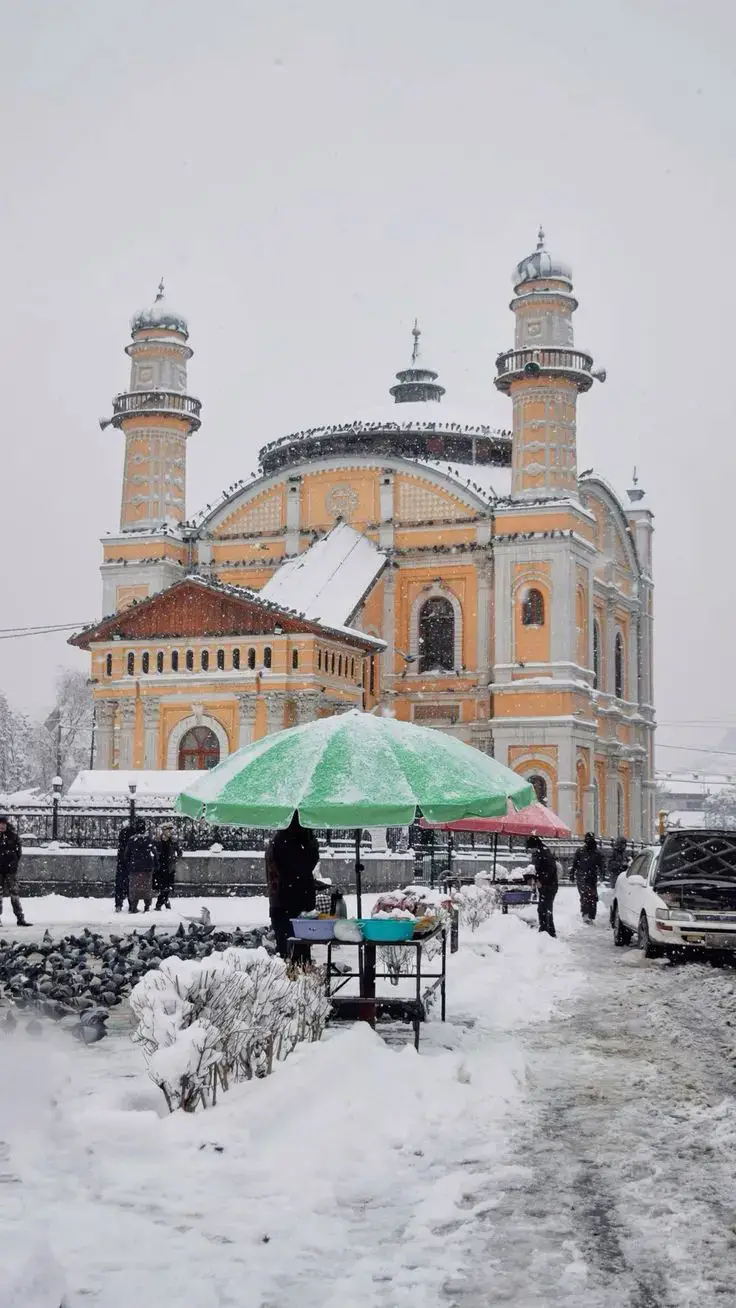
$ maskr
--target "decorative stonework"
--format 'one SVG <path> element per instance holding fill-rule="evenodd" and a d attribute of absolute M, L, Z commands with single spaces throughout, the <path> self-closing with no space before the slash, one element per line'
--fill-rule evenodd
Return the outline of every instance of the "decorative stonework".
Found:
<path fill-rule="evenodd" d="M 334 518 L 341 518 L 347 522 L 351 520 L 359 503 L 359 494 L 350 484 L 341 483 L 332 487 L 325 496 L 325 507 L 329 515 Z"/>
<path fill-rule="evenodd" d="M 178 769 L 179 763 L 179 748 L 182 740 L 188 731 L 196 727 L 204 726 L 210 729 L 217 738 L 220 749 L 220 761 L 227 757 L 230 751 L 227 733 L 219 721 L 202 710 L 201 705 L 196 705 L 196 712 L 177 723 L 170 732 L 167 744 L 166 765 L 167 769 Z"/>
<path fill-rule="evenodd" d="M 398 505 L 397 518 L 403 522 L 421 522 L 430 519 L 439 519 L 458 518 L 467 516 L 445 496 L 430 488 L 427 484 L 417 480 L 403 478 L 398 485 Z"/>

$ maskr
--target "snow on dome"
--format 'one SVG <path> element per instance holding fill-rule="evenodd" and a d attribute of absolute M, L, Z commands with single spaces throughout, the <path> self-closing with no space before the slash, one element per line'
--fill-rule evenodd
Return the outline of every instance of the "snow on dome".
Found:
<path fill-rule="evenodd" d="M 131 332 L 152 328 L 162 328 L 178 331 L 188 337 L 188 324 L 184 315 L 176 311 L 165 298 L 163 279 L 159 285 L 155 301 L 150 307 L 142 309 L 131 318 Z"/>
<path fill-rule="evenodd" d="M 527 282 L 534 281 L 543 278 L 553 278 L 565 281 L 572 287 L 572 270 L 570 265 L 550 254 L 544 246 L 545 235 L 543 230 L 540 226 L 536 250 L 518 263 L 514 270 L 512 278 L 515 289 Z"/>
<path fill-rule="evenodd" d="M 489 435 L 497 433 L 499 429 L 475 413 L 471 413 L 440 401 L 417 400 L 398 403 L 388 400 L 380 404 L 365 409 L 355 416 L 315 424 L 308 430 L 350 429 L 355 428 L 373 430 L 392 427 L 400 429 L 434 427 L 440 430 L 463 429 L 468 428 L 480 434 Z"/>

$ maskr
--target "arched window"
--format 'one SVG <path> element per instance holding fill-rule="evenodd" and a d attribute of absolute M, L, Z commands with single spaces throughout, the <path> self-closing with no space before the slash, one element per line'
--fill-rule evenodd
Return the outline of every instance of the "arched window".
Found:
<path fill-rule="evenodd" d="M 186 651 L 185 659 L 186 671 L 193 671 L 194 667 L 194 651 L 190 649 Z"/>
<path fill-rule="evenodd" d="M 201 671 L 209 671 L 209 651 L 204 648 L 201 652 L 201 656 L 200 660 L 201 664 Z"/>
<path fill-rule="evenodd" d="M 247 666 L 249 670 L 254 670 L 256 666 L 256 652 L 255 648 L 248 648 L 247 659 Z"/>
<path fill-rule="evenodd" d="M 236 647 L 232 652 L 232 667 L 235 671 L 240 669 L 240 649 Z"/>
<path fill-rule="evenodd" d="M 131 676 L 134 675 L 135 669 L 135 655 L 133 651 L 130 651 L 127 656 L 127 674 Z"/>
<path fill-rule="evenodd" d="M 614 658 L 615 672 L 615 696 L 620 699 L 624 699 L 625 689 L 624 664 L 624 648 L 623 639 L 621 633 L 617 631 L 615 639 L 615 654 Z"/>
<path fill-rule="evenodd" d="M 224 649 L 218 649 L 217 652 L 216 657 L 217 671 L 225 671 L 225 653 Z"/>
<path fill-rule="evenodd" d="M 163 673 L 164 669 L 164 651 L 158 651 L 156 658 L 156 665 L 158 673 Z"/>
<path fill-rule="evenodd" d="M 112 674 L 112 654 L 108 653 L 106 657 L 106 676 L 111 678 Z"/>
<path fill-rule="evenodd" d="M 527 591 L 522 603 L 522 625 L 527 626 L 543 626 L 545 621 L 545 612 L 544 599 L 540 590 L 534 588 Z"/>
<path fill-rule="evenodd" d="M 419 672 L 441 669 L 452 670 L 455 665 L 455 616 L 450 600 L 441 596 L 435 596 L 426 600 L 419 611 L 418 626 Z"/>
<path fill-rule="evenodd" d="M 343 662 L 342 655 L 339 655 L 338 660 L 338 676 L 342 676 L 342 666 Z"/>
<path fill-rule="evenodd" d="M 292 658 L 291 663 L 292 669 L 298 669 L 299 665 L 299 652 L 295 647 L 292 651 Z"/>
<path fill-rule="evenodd" d="M 350 675 L 351 679 L 355 680 L 355 659 L 351 657 L 350 664 Z"/>
<path fill-rule="evenodd" d="M 321 649 L 317 649 L 317 667 L 319 671 L 322 667 L 322 653 Z"/>
<path fill-rule="evenodd" d="M 264 650 L 263 661 L 264 668 L 270 669 L 272 665 L 272 651 L 271 647 L 266 646 Z"/>
<path fill-rule="evenodd" d="M 617 835 L 624 835 L 625 811 L 625 806 L 624 789 L 623 785 L 619 782 L 616 787 L 617 815 L 616 813 L 617 825 Z"/>
<path fill-rule="evenodd" d="M 535 774 L 528 777 L 529 783 L 533 786 L 537 802 L 547 805 L 548 790 L 546 778 L 540 774 Z"/>
<path fill-rule="evenodd" d="M 213 767 L 219 762 L 220 754 L 220 747 L 216 736 L 209 728 L 202 726 L 190 729 L 182 738 L 179 749 L 179 770 L 205 770 Z"/>
<path fill-rule="evenodd" d="M 598 689 L 600 684 L 601 670 L 601 638 L 599 622 L 596 619 L 593 624 L 593 688 Z"/>
<path fill-rule="evenodd" d="M 149 653 L 146 651 L 142 655 L 141 664 L 142 674 L 149 674 L 150 658 Z"/>
<path fill-rule="evenodd" d="M 178 672 L 179 668 L 179 654 L 178 650 L 173 650 L 171 653 L 171 672 Z"/>
<path fill-rule="evenodd" d="M 335 672 L 335 654 L 333 651 L 331 654 L 331 673 L 334 674 Z"/>

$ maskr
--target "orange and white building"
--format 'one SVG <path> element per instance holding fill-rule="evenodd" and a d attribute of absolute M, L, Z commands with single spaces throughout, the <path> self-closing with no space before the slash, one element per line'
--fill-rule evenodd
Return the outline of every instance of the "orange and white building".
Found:
<path fill-rule="evenodd" d="M 398 374 L 387 405 L 354 419 L 290 434 L 261 449 L 259 477 L 236 484 L 217 506 L 186 520 L 186 446 L 200 424 L 200 402 L 188 394 L 188 325 L 162 295 L 132 322 L 130 387 L 114 399 L 111 423 L 126 436 L 120 531 L 103 540 L 103 621 L 72 639 L 91 653 L 97 718 L 96 767 L 205 767 L 268 731 L 353 704 L 386 704 L 399 717 L 449 730 L 532 779 L 538 791 L 575 831 L 648 838 L 653 828 L 653 645 L 652 512 L 636 484 L 624 503 L 598 474 L 577 474 L 576 400 L 606 375 L 574 344 L 572 315 L 577 308 L 570 269 L 547 252 L 541 232 L 537 248 L 514 272 L 515 347 L 497 358 L 496 387 L 512 401 L 512 431 L 499 431 L 452 410 L 436 373 L 420 359 L 417 327 L 410 365 Z"/>

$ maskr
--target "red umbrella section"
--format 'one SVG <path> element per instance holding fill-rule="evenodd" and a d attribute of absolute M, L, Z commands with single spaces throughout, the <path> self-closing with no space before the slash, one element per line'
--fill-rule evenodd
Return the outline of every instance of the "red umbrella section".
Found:
<path fill-rule="evenodd" d="M 565 838 L 571 836 L 571 830 L 553 811 L 537 801 L 518 811 L 510 805 L 506 816 L 495 818 L 466 818 L 443 824 L 432 824 L 422 818 L 419 823 L 425 829 L 478 832 L 527 837 L 533 835 L 551 838 Z"/>

